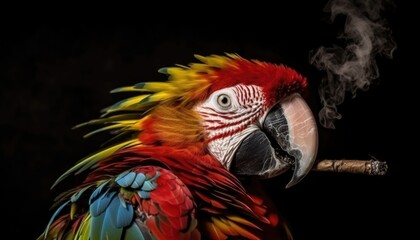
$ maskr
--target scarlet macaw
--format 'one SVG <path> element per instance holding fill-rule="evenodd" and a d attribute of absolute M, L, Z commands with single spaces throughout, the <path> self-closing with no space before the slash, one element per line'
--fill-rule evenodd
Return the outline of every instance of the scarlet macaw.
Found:
<path fill-rule="evenodd" d="M 167 82 L 146 82 L 116 89 L 111 92 L 134 92 L 135 96 L 121 101 L 105 109 L 102 117 L 81 125 L 101 125 L 99 129 L 89 134 L 107 131 L 117 135 L 112 145 L 83 159 L 65 173 L 56 181 L 55 185 L 71 174 L 89 171 L 84 183 L 58 196 L 56 204 L 57 208 L 40 239 L 245 239 L 264 239 L 267 234 L 282 233 L 285 238 L 291 237 L 286 225 L 278 220 L 276 213 L 271 211 L 264 198 L 257 192 L 246 189 L 238 178 L 257 177 L 268 178 L 276 176 L 290 169 L 294 169 L 293 177 L 286 187 L 291 187 L 303 178 L 311 168 L 317 154 L 318 140 L 316 124 L 310 109 L 299 93 L 307 86 L 306 78 L 287 66 L 245 59 L 235 54 L 196 56 L 200 63 L 164 68 L 158 71 L 169 76 Z"/>

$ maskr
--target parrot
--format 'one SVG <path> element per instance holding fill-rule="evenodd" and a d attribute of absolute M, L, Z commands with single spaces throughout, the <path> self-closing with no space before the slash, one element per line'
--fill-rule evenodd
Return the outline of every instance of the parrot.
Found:
<path fill-rule="evenodd" d="M 289 171 L 292 176 L 285 188 L 292 187 L 303 179 L 311 169 L 315 161 L 318 148 L 318 134 L 316 121 L 309 106 L 303 96 L 308 84 L 307 78 L 288 66 L 254 59 L 247 59 L 235 53 L 225 53 L 220 55 L 194 55 L 196 61 L 185 65 L 176 65 L 159 69 L 158 72 L 166 76 L 164 81 L 148 81 L 113 89 L 111 93 L 124 93 L 130 96 L 104 109 L 100 117 L 75 126 L 79 127 L 90 126 L 95 127 L 85 137 L 101 133 L 111 135 L 110 140 L 99 150 L 80 160 L 57 179 L 52 188 L 72 175 L 84 173 L 80 185 L 72 187 L 57 196 L 52 205 L 54 212 L 38 240 L 63 239 L 93 240 L 100 239 L 125 240 L 136 239 L 293 239 L 288 222 L 279 215 L 273 202 L 257 183 L 262 180 L 274 177 Z"/>

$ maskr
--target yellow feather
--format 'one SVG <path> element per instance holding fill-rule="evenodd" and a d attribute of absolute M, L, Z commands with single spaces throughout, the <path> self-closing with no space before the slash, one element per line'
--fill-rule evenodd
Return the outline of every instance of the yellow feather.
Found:
<path fill-rule="evenodd" d="M 177 67 L 171 67 L 167 69 L 168 73 L 169 75 L 170 73 L 169 80 L 172 81 L 176 81 L 176 82 L 184 80 L 188 78 L 188 74 L 189 75 L 191 76 L 191 72 L 190 69 L 186 69 Z"/>
<path fill-rule="evenodd" d="M 213 239 L 227 239 L 227 236 L 218 228 L 213 224 L 210 222 L 204 222 L 204 226 L 207 230 L 210 236 L 205 236 L 208 237 L 209 237 Z"/>
<path fill-rule="evenodd" d="M 229 223 L 233 230 L 238 233 L 242 236 L 248 239 L 258 239 L 258 237 L 247 229 L 247 228 L 237 225 L 235 222 L 229 221 Z"/>
<path fill-rule="evenodd" d="M 238 223 L 246 225 L 253 228 L 260 229 L 258 226 L 247 220 L 243 218 L 237 216 L 231 215 L 227 215 L 226 217 L 231 220 Z"/>
<path fill-rule="evenodd" d="M 219 229 L 224 233 L 227 235 L 232 236 L 237 236 L 240 234 L 234 230 L 229 224 L 225 224 L 228 222 L 223 222 L 217 218 L 213 217 L 211 217 L 212 220 L 215 226 Z"/>
<path fill-rule="evenodd" d="M 141 119 L 139 120 L 130 120 L 114 121 L 109 123 L 114 123 L 114 124 L 95 130 L 85 135 L 84 134 L 84 138 L 87 138 L 91 136 L 100 132 L 116 129 L 118 129 L 118 131 L 131 130 L 137 131 L 140 130 L 139 127 L 139 123 Z"/>
<path fill-rule="evenodd" d="M 195 71 L 199 73 L 200 72 L 206 73 L 208 70 L 208 65 L 201 63 L 193 63 L 190 65 L 191 69 L 193 69 Z"/>
<path fill-rule="evenodd" d="M 182 68 L 188 69 L 189 67 L 182 64 L 175 64 L 175 66 Z"/>
<path fill-rule="evenodd" d="M 70 215 L 70 219 L 73 220 L 74 218 L 74 216 L 77 210 L 77 206 L 76 203 L 71 203 Z"/>
<path fill-rule="evenodd" d="M 86 213 L 86 215 L 82 221 L 82 222 L 76 233 L 75 240 L 89 240 L 90 234 L 91 215 L 88 213 Z"/>
<path fill-rule="evenodd" d="M 114 125 L 110 125 L 96 130 L 88 133 L 89 134 L 86 134 L 82 137 L 86 138 L 90 137 L 95 134 L 105 131 L 115 129 L 119 129 L 117 128 L 122 129 L 123 127 L 123 125 L 119 124 L 112 124 Z"/>
<path fill-rule="evenodd" d="M 87 122 L 76 125 L 73 129 L 76 129 L 84 126 L 98 124 L 105 124 L 114 122 L 120 120 L 133 119 L 137 119 L 142 115 L 138 113 L 129 113 L 131 114 L 125 113 L 127 114 L 120 114 L 111 116 L 104 118 L 97 119 L 91 120 Z"/>
<path fill-rule="evenodd" d="M 101 115 L 101 118 L 110 117 L 111 114 L 115 114 L 119 112 L 129 112 L 140 113 L 146 111 L 151 110 L 153 106 L 154 106 L 158 103 L 154 102 L 149 102 L 144 99 L 143 102 L 129 106 L 124 108 L 106 109 L 102 111 L 106 111 Z"/>
<path fill-rule="evenodd" d="M 51 188 L 53 188 L 66 177 L 73 173 L 77 174 L 93 166 L 93 165 L 109 156 L 115 152 L 121 149 L 130 147 L 135 145 L 139 145 L 140 144 L 139 139 L 135 138 L 115 145 L 102 150 L 87 157 L 78 162 L 78 163 L 68 170 L 62 175 L 57 179 Z"/>
<path fill-rule="evenodd" d="M 176 96 L 176 95 L 173 94 L 168 92 L 159 92 L 151 95 L 147 98 L 143 100 L 145 104 L 146 103 L 154 102 L 158 102 L 162 101 L 167 100 Z"/>
<path fill-rule="evenodd" d="M 144 117 L 140 119 L 139 119 L 135 122 L 129 126 L 127 126 L 127 129 L 132 130 L 136 130 L 140 131 L 143 130 L 142 127 L 143 122 L 150 118 L 149 116 L 146 116 Z"/>
<path fill-rule="evenodd" d="M 225 53 L 227 57 L 234 59 L 241 59 L 242 58 L 239 54 L 233 53 Z"/>
<path fill-rule="evenodd" d="M 128 86 L 124 87 L 121 87 L 111 90 L 110 93 L 127 92 L 132 92 L 130 91 L 138 92 L 136 91 L 141 92 L 145 90 L 137 88 L 136 88 L 133 86 Z"/>
<path fill-rule="evenodd" d="M 145 83 L 142 89 L 152 92 L 158 92 L 162 91 L 171 92 L 177 92 L 179 89 L 180 88 L 175 86 L 171 83 L 165 82 L 148 82 L 146 83 Z"/>
<path fill-rule="evenodd" d="M 213 55 L 206 57 L 199 55 L 195 54 L 197 55 L 194 55 L 197 59 L 203 62 L 212 67 L 221 68 L 222 68 L 231 61 L 231 59 L 225 56 Z"/>
<path fill-rule="evenodd" d="M 124 110 L 134 105 L 139 103 L 151 95 L 149 94 L 142 94 L 144 95 L 139 95 L 134 97 L 128 98 L 118 102 L 119 103 L 114 104 L 111 106 L 103 110 L 105 112 L 110 112 L 115 111 Z"/>
<path fill-rule="evenodd" d="M 66 240 L 74 240 L 75 238 L 74 233 L 70 231 L 69 233 L 68 231 L 64 238 Z"/>

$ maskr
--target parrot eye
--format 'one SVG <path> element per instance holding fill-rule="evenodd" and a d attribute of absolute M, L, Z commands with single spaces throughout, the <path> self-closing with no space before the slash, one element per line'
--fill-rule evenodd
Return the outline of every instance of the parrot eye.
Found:
<path fill-rule="evenodd" d="M 227 109 L 231 107 L 231 101 L 230 96 L 229 96 L 226 94 L 220 94 L 217 98 L 217 102 L 220 107 L 224 109 Z"/>

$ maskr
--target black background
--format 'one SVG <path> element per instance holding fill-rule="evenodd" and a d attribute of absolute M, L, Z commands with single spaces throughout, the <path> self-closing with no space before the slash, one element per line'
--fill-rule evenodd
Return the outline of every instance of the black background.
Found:
<path fill-rule="evenodd" d="M 233 52 L 245 57 L 286 64 L 296 69 L 309 79 L 309 103 L 316 116 L 321 107 L 316 90 L 323 74 L 308 63 L 309 51 L 322 45 L 341 44 L 335 37 L 342 29 L 342 23 L 328 24 L 328 13 L 323 12 L 324 2 L 310 3 L 296 1 L 287 4 L 246 6 L 248 10 L 218 8 L 207 13 L 197 10 L 182 14 L 160 12 L 149 17 L 142 16 L 148 10 L 142 9 L 124 24 L 101 20 L 74 23 L 75 16 L 63 17 L 60 21 L 53 18 L 46 24 L 28 19 L 20 22 L 15 20 L 3 21 L 0 44 L 1 118 L 1 162 L 3 178 L 1 184 L 6 231 L 22 239 L 35 239 L 44 229 L 52 213 L 49 209 L 56 194 L 79 181 L 78 177 L 69 179 L 55 189 L 49 189 L 55 179 L 82 157 L 96 150 L 106 137 L 81 138 L 86 130 L 70 130 L 74 125 L 98 117 L 100 109 L 113 103 L 124 96 L 108 93 L 114 88 L 139 82 L 165 79 L 156 71 L 161 67 L 194 62 L 193 54 L 209 55 Z M 356 99 L 349 96 L 339 110 L 344 118 L 336 123 L 336 130 L 328 130 L 320 127 L 320 139 L 319 158 L 369 159 L 371 155 L 389 164 L 389 173 L 385 176 L 368 176 L 311 172 L 299 185 L 287 190 L 283 189 L 292 174 L 264 181 L 265 188 L 275 201 L 281 214 L 288 220 L 296 239 L 377 239 L 408 234 L 411 229 L 405 214 L 412 212 L 408 195 L 410 181 L 408 172 L 416 158 L 405 157 L 413 150 L 408 147 L 409 141 L 403 134 L 415 136 L 414 129 L 409 131 L 409 97 L 408 91 L 412 78 L 408 76 L 408 66 L 403 57 L 412 51 L 403 32 L 407 25 L 402 19 L 405 15 L 403 6 L 396 4 L 396 8 L 387 12 L 386 17 L 393 31 L 398 47 L 392 60 L 378 56 L 379 78 L 367 92 L 358 92 Z"/>

